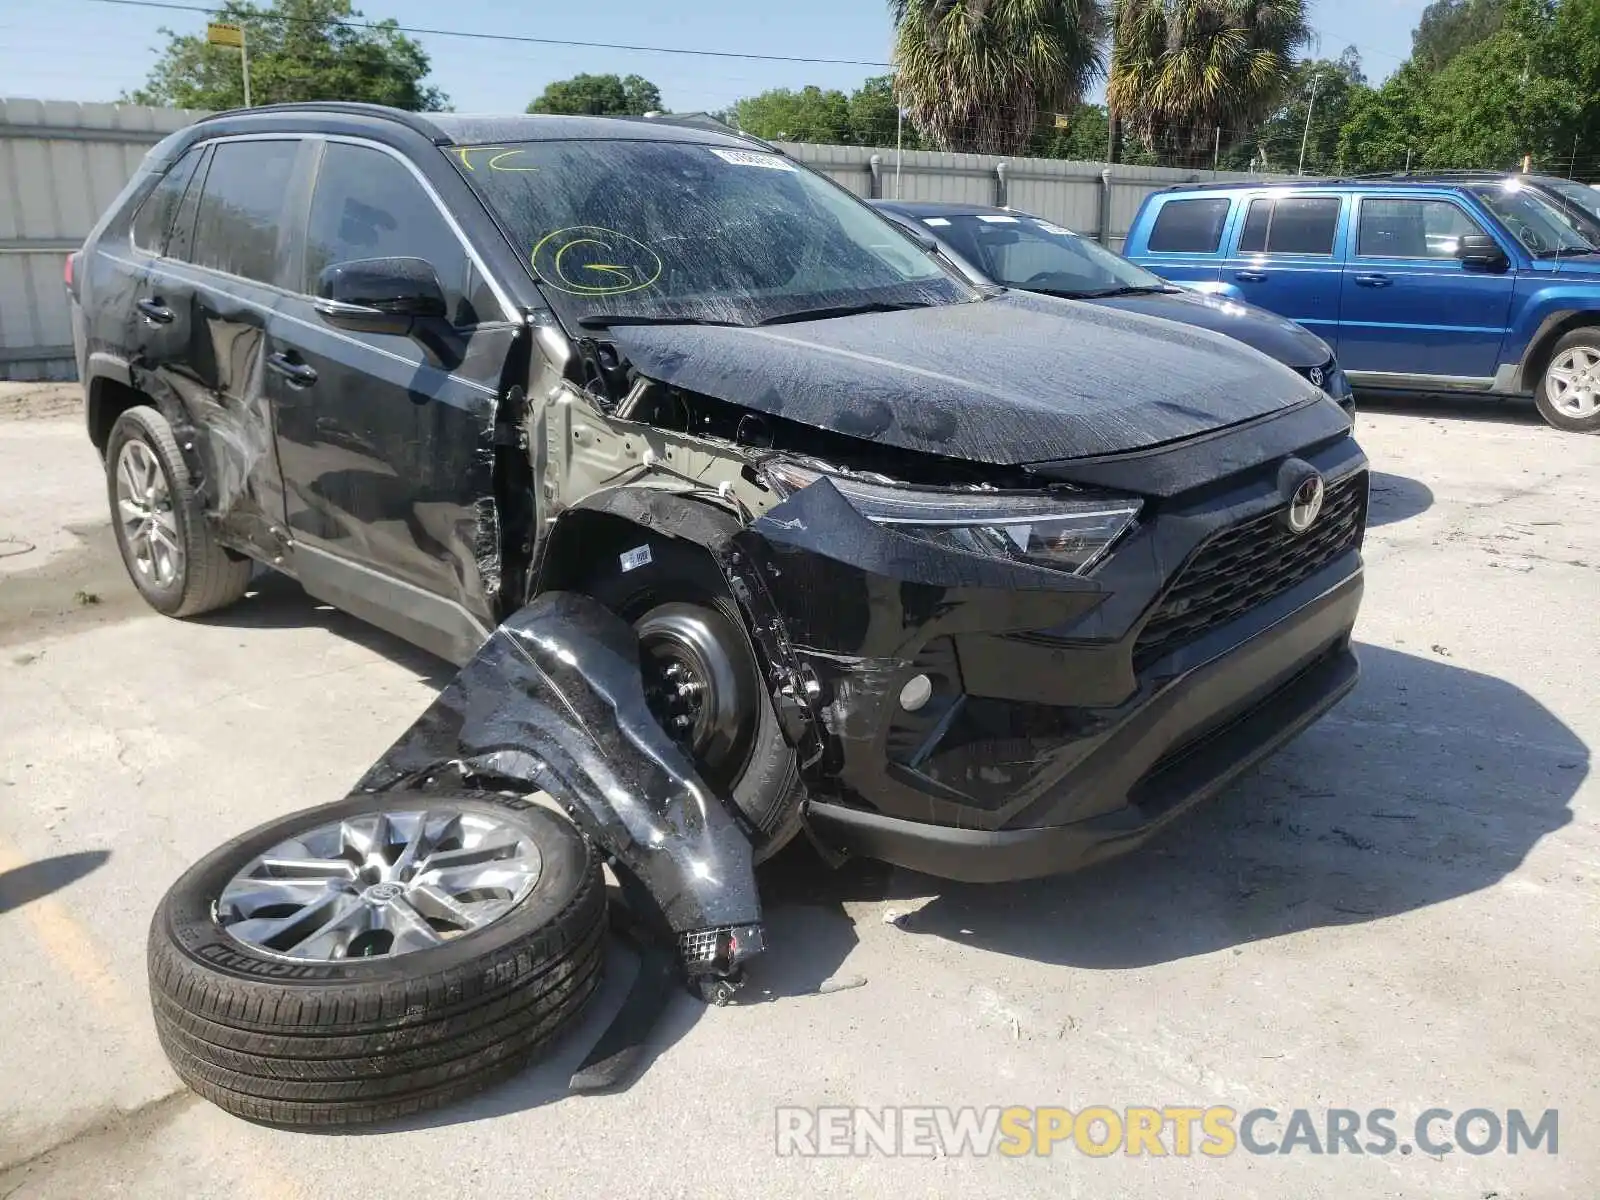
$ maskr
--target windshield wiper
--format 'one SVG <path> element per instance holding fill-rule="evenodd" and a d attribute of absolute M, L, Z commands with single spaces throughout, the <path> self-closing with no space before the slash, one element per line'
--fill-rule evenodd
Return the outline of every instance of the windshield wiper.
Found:
<path fill-rule="evenodd" d="M 795 311 L 768 318 L 757 323 L 762 326 L 838 318 L 857 315 L 892 312 L 932 307 L 929 302 L 875 302 L 825 307 Z"/>
<path fill-rule="evenodd" d="M 1055 291 L 1050 294 L 1071 298 L 1088 299 L 1097 299 L 1144 295 L 1171 294 L 1182 290 L 1177 288 L 1163 285 L 1145 285 L 1141 286 L 1129 286 L 1106 289 L 1071 292 Z"/>
<path fill-rule="evenodd" d="M 584 329 L 601 330 L 622 326 L 693 325 L 704 326 L 737 326 L 738 322 L 680 316 L 648 315 L 592 315 L 577 319 L 577 324 Z"/>

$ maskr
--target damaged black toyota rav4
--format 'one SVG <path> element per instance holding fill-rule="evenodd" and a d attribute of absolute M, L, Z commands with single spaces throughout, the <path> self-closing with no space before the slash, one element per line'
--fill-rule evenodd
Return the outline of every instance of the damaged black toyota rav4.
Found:
<path fill-rule="evenodd" d="M 462 664 L 461 674 L 344 799 L 249 832 L 194 866 L 162 901 L 149 943 L 157 1030 L 184 1079 L 237 1114 L 289 1124 L 371 1120 L 442 1102 L 517 1067 L 561 1029 L 596 986 L 608 908 L 599 865 L 610 864 L 647 969 L 579 1081 L 612 1080 L 648 1024 L 651 989 L 676 974 L 723 1000 L 764 941 L 753 865 L 803 830 L 826 856 L 863 855 L 958 881 L 1006 881 L 1066 871 L 1133 846 L 1299 733 L 1353 687 L 1368 468 L 1341 407 L 1289 369 L 1226 337 L 1151 317 L 968 284 L 924 245 L 827 180 L 761 143 L 690 122 L 549 117 L 477 118 L 322 104 L 222 114 L 166 139 L 68 266 L 81 369 L 121 549 L 135 584 L 159 611 L 188 617 L 241 598 L 258 563 L 294 576 L 310 594 Z"/>

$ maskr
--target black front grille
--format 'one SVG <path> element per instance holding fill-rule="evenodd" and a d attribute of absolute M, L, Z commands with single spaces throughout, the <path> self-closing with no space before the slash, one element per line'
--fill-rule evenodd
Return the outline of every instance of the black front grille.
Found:
<path fill-rule="evenodd" d="M 1367 472 L 1361 472 L 1329 487 L 1323 511 L 1313 529 L 1300 536 L 1289 530 L 1282 509 L 1226 530 L 1205 544 L 1182 570 L 1140 635 L 1133 657 L 1137 671 L 1214 629 L 1226 624 L 1301 583 L 1359 544 L 1365 524 L 1368 492 Z"/>

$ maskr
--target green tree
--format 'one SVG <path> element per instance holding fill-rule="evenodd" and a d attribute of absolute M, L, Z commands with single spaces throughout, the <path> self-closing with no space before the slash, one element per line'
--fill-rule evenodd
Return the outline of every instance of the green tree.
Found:
<path fill-rule="evenodd" d="M 897 145 L 897 137 L 903 138 L 905 149 L 921 148 L 920 138 L 914 124 L 899 121 L 899 103 L 894 91 L 893 76 L 872 77 L 850 95 L 848 103 L 851 141 L 862 146 L 889 147 Z"/>
<path fill-rule="evenodd" d="M 1109 116 L 1105 105 L 1081 103 L 1069 112 L 1058 115 L 1066 121 L 1065 129 L 1056 126 L 1057 114 L 1047 114 L 1028 150 L 1031 156 L 1068 160 L 1096 162 L 1105 160 L 1109 139 Z"/>
<path fill-rule="evenodd" d="M 664 111 L 661 95 L 657 86 L 635 73 L 622 78 L 615 74 L 585 74 L 549 84 L 540 96 L 527 106 L 528 113 L 578 115 L 641 116 L 651 112 Z"/>
<path fill-rule="evenodd" d="M 1424 11 L 1413 37 L 1412 60 L 1425 71 L 1439 71 L 1464 50 L 1483 41 L 1501 29 L 1505 19 L 1506 0 L 1434 0 Z"/>
<path fill-rule="evenodd" d="M 1399 169 L 1408 161 L 1419 168 L 1515 168 L 1528 156 L 1545 168 L 1566 171 L 1600 153 L 1600 0 L 1508 0 L 1500 30 L 1455 54 L 1442 69 L 1431 72 L 1413 59 L 1379 90 L 1353 103 L 1340 135 L 1340 152 L 1348 166 L 1361 170 Z"/>
<path fill-rule="evenodd" d="M 252 104 L 325 100 L 368 101 L 418 112 L 445 108 L 448 97 L 425 82 L 431 62 L 419 44 L 400 33 L 393 19 L 369 24 L 348 0 L 275 0 L 263 9 L 237 0 L 226 0 L 216 11 L 215 20 L 243 25 L 250 61 Z M 203 34 L 179 34 L 163 28 L 167 43 L 144 86 L 126 97 L 133 103 L 216 110 L 240 107 L 244 101 L 240 53 L 236 48 L 208 45 Z"/>
<path fill-rule="evenodd" d="M 737 101 L 733 107 L 732 115 L 738 128 L 767 140 L 843 144 L 853 142 L 850 98 L 841 91 L 808 86 L 800 90 L 775 89 Z"/>
<path fill-rule="evenodd" d="M 938 149 L 1008 155 L 1021 153 L 1036 139 L 1042 114 L 1074 111 L 1090 83 L 1104 73 L 1100 42 L 1105 28 L 1105 12 L 1100 0 L 889 0 L 896 31 L 894 55 L 898 93 L 924 139 Z"/>
<path fill-rule="evenodd" d="M 1109 98 L 1114 113 L 1147 148 L 1164 155 L 1201 156 L 1213 149 L 1219 128 L 1226 146 L 1238 141 L 1280 107 L 1293 82 L 1297 52 L 1311 41 L 1306 0 L 1115 0 Z"/>
<path fill-rule="evenodd" d="M 1297 171 L 1303 143 L 1305 150 L 1305 168 L 1308 174 L 1325 174 L 1344 169 L 1340 154 L 1340 137 L 1356 98 L 1369 91 L 1358 50 L 1349 46 L 1338 59 L 1306 59 L 1296 64 L 1283 104 L 1255 133 L 1234 145 L 1221 164 L 1226 169 L 1284 173 Z"/>

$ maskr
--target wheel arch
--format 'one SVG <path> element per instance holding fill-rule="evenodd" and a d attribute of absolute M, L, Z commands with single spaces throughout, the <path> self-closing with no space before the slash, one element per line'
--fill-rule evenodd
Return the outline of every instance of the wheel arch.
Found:
<path fill-rule="evenodd" d="M 1530 343 L 1530 347 L 1523 359 L 1517 378 L 1518 390 L 1531 393 L 1536 390 L 1553 356 L 1555 348 L 1562 338 L 1579 329 L 1588 328 L 1600 329 L 1600 311 L 1586 310 L 1566 310 L 1547 317 Z"/>

